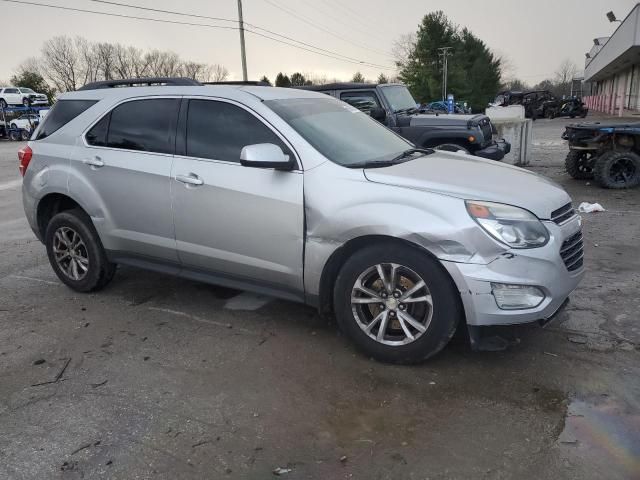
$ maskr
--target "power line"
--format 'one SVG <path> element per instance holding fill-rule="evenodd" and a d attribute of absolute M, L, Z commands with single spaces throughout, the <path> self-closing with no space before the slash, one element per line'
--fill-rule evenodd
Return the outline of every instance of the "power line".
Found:
<path fill-rule="evenodd" d="M 355 29 L 364 34 L 370 37 L 371 33 L 370 31 L 366 31 L 349 23 L 344 19 L 340 18 L 340 17 L 327 12 L 327 11 L 318 7 L 319 6 L 314 3 L 318 0 L 312 0 L 311 2 L 305 1 L 307 5 L 321 14 L 335 22 L 340 23 L 348 28 Z M 353 43 L 359 46 L 388 57 L 393 58 L 389 52 L 385 52 L 381 50 L 375 49 L 371 47 L 366 47 L 359 44 Z M 329 5 L 329 11 L 331 8 Z"/>
<path fill-rule="evenodd" d="M 210 20 L 230 22 L 238 24 L 239 20 L 190 13 L 180 12 L 169 10 L 159 9 L 106 0 L 87 0 L 92 2 L 104 4 L 120 6 L 122 7 L 167 14 L 179 16 L 205 19 Z M 356 58 L 347 56 L 334 51 L 328 50 L 275 32 L 245 21 L 244 24 L 248 26 L 266 33 L 270 35 L 273 35 L 326 53 L 344 58 L 359 63 L 363 62 Z M 370 62 L 364 62 L 370 65 L 379 68 L 389 68 L 386 66 L 378 65 Z"/>
<path fill-rule="evenodd" d="M 85 13 L 137 20 L 161 23 L 201 27 L 208 28 L 231 30 L 238 30 L 238 26 L 224 26 L 180 21 L 143 17 L 84 9 L 54 5 L 23 0 L 0 0 L 1 2 L 25 5 L 43 7 L 81 13 Z M 354 64 L 358 64 L 371 67 L 393 70 L 392 67 L 374 64 L 356 59 L 352 60 L 342 56 L 338 56 L 321 52 L 307 48 L 245 28 L 246 32 L 305 51 L 330 58 Z"/>
<path fill-rule="evenodd" d="M 267 3 L 283 11 L 289 15 L 299 20 L 304 22 L 313 27 L 331 35 L 341 40 L 361 48 L 370 51 L 374 51 L 367 47 L 352 41 L 349 39 L 330 30 L 323 27 L 317 23 L 302 15 L 286 7 L 284 7 L 276 3 L 271 0 L 263 0 Z"/>

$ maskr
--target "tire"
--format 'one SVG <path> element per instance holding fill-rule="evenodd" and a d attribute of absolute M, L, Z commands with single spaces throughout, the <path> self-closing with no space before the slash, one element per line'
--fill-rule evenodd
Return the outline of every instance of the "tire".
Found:
<path fill-rule="evenodd" d="M 446 143 L 448 144 L 443 144 L 432 147 L 436 150 L 439 150 L 451 152 L 457 152 L 461 153 L 470 154 L 469 150 L 462 146 L 454 143 Z"/>
<path fill-rule="evenodd" d="M 593 179 L 593 167 L 596 156 L 593 151 L 585 150 L 570 150 L 565 160 L 565 168 L 567 172 L 572 178 L 580 180 Z"/>
<path fill-rule="evenodd" d="M 22 105 L 25 107 L 30 107 L 31 103 L 29 99 L 27 98 L 23 98 Z"/>
<path fill-rule="evenodd" d="M 24 130 L 21 130 L 20 135 L 21 140 L 23 141 L 27 141 L 30 139 L 30 135 L 28 131 Z"/>
<path fill-rule="evenodd" d="M 598 184 L 605 188 L 616 189 L 632 188 L 640 185 L 640 155 L 633 152 L 621 152 L 611 151 L 600 156 L 596 161 L 594 167 L 594 178 Z"/>
<path fill-rule="evenodd" d="M 18 129 L 17 125 L 12 123 L 10 126 L 11 129 Z"/>
<path fill-rule="evenodd" d="M 58 213 L 52 218 L 47 227 L 45 237 L 45 243 L 48 257 L 51 265 L 60 280 L 72 289 L 79 292 L 90 292 L 99 290 L 106 286 L 112 279 L 116 270 L 116 264 L 109 262 L 99 237 L 88 215 L 79 208 Z M 76 245 L 73 251 L 73 258 L 60 253 L 66 251 L 71 243 Z M 56 250 L 58 256 L 61 260 L 56 260 Z M 71 262 L 76 262 L 75 269 Z"/>
<path fill-rule="evenodd" d="M 9 137 L 11 141 L 19 141 L 20 139 L 20 137 L 19 132 L 15 131 L 11 131 L 13 132 L 10 132 Z"/>
<path fill-rule="evenodd" d="M 384 362 L 405 364 L 422 362 L 441 351 L 451 339 L 463 315 L 459 294 L 449 275 L 436 260 L 414 248 L 394 243 L 381 243 L 356 252 L 344 263 L 334 285 L 334 306 L 338 323 L 341 329 L 363 353 L 375 359 Z M 377 266 L 382 268 L 385 279 L 390 279 L 393 265 L 396 269 L 395 295 L 384 292 L 385 288 Z M 411 288 L 418 284 L 421 278 L 427 286 L 410 293 Z M 402 303 L 402 297 L 408 293 L 412 302 Z M 363 285 L 373 296 L 360 290 L 357 285 Z M 413 324 L 406 321 L 407 313 Z M 421 331 L 414 324 L 420 324 Z M 431 305 L 426 299 L 431 297 Z M 406 328 L 413 338 L 408 336 Z M 380 333 L 383 324 L 385 329 Z"/>
<path fill-rule="evenodd" d="M 3 99 L 0 99 L 0 108 L 5 109 L 8 107 L 8 106 L 7 102 Z"/>

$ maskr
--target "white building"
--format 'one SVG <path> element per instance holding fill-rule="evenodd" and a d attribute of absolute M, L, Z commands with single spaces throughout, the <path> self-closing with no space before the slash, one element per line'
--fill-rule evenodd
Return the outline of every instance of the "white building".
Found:
<path fill-rule="evenodd" d="M 635 7 L 620 24 L 611 37 L 596 38 L 590 52 L 586 54 L 584 82 L 590 85 L 590 95 L 584 97 L 584 101 L 591 110 L 622 116 L 640 112 L 640 2 Z"/>

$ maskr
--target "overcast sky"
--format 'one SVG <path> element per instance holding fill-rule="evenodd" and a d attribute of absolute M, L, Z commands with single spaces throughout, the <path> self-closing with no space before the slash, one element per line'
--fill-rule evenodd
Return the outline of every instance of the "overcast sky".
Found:
<path fill-rule="evenodd" d="M 300 0 L 243 0 L 245 21 L 295 39 L 362 61 L 384 66 L 394 66 L 389 54 L 393 43 L 400 35 L 414 31 L 423 16 L 430 11 L 441 10 L 455 23 L 469 28 L 495 51 L 509 58 L 514 75 L 531 84 L 551 76 L 563 59 L 569 58 L 582 68 L 584 64 L 584 53 L 590 49 L 593 38 L 610 35 L 618 24 L 610 24 L 604 15 L 611 9 L 622 20 L 637 2 L 629 0 Z M 185 59 L 201 62 L 223 64 L 230 72 L 230 79 L 241 79 L 238 31 L 156 23 L 1 2 L 0 16 L 3 32 L 4 46 L 0 62 L 0 79 L 8 79 L 25 58 L 38 55 L 44 40 L 57 35 L 81 36 L 93 41 L 117 42 L 146 49 L 173 50 Z M 296 71 L 347 79 L 358 69 L 371 80 L 381 72 L 393 74 L 392 70 L 349 63 L 304 51 L 247 33 L 246 38 L 249 79 L 257 79 L 265 73 L 272 81 L 278 71 L 289 73 Z M 237 0 L 112 0 L 122 3 L 231 19 L 237 19 Z M 228 23 L 173 16 L 96 3 L 89 0 L 29 0 L 34 2 L 107 12 L 199 23 L 232 25 Z M 305 22 L 284 12 L 279 5 L 310 21 Z"/>

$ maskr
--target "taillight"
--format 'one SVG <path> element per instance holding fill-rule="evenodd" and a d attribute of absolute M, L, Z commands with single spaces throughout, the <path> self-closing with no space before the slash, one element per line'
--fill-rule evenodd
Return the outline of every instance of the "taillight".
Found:
<path fill-rule="evenodd" d="M 27 168 L 32 158 L 32 150 L 29 146 L 25 146 L 18 151 L 18 157 L 20 162 L 19 167 L 20 174 L 23 176 L 25 175 Z"/>

